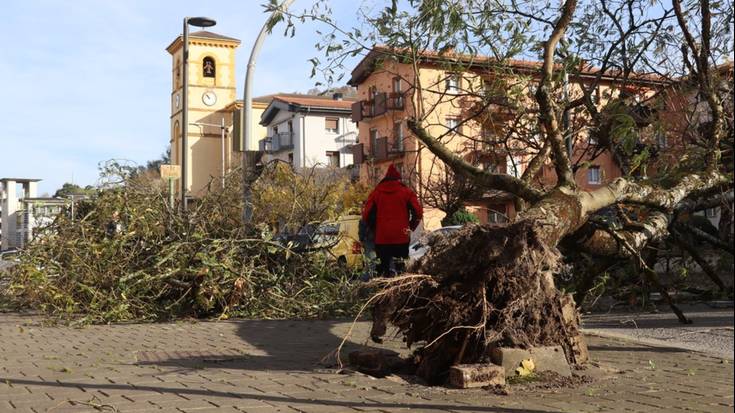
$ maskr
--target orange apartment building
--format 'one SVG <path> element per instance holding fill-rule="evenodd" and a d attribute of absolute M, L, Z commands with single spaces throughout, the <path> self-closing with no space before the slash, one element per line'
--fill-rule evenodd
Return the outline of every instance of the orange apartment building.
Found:
<path fill-rule="evenodd" d="M 540 63 L 517 60 L 504 62 L 502 66 L 492 59 L 480 56 L 423 53 L 415 64 L 398 61 L 395 51 L 375 46 L 358 64 L 352 72 L 348 84 L 357 88 L 357 101 L 352 106 L 352 120 L 358 123 L 358 143 L 353 146 L 353 159 L 360 167 L 360 179 L 373 186 L 381 179 L 390 164 L 395 164 L 403 173 L 405 182 L 416 190 L 421 200 L 426 200 L 428 187 L 443 174 L 444 165 L 409 132 L 406 121 L 411 118 L 421 118 L 428 133 L 441 139 L 447 147 L 480 167 L 497 172 L 521 176 L 533 150 L 528 150 L 533 143 L 513 138 L 508 127 L 523 120 L 506 105 L 493 103 L 496 98 L 500 103 L 512 92 L 526 97 L 528 103 L 523 110 L 527 119 L 535 118 L 533 99 Z M 596 142 L 590 142 L 583 132 L 574 137 L 572 161 L 580 166 L 576 171 L 577 184 L 582 188 L 592 190 L 622 175 L 621 170 L 610 152 L 598 150 Z M 655 79 L 640 77 L 636 81 L 623 84 L 615 78 L 605 75 L 598 77 L 593 67 L 569 78 L 567 89 L 571 99 L 582 95 L 582 87 L 596 86 L 591 96 L 598 104 L 624 91 L 637 99 L 644 99 L 662 84 Z M 466 207 L 484 223 L 505 221 L 515 215 L 513 195 L 492 190 L 468 202 Z M 425 205 L 424 228 L 430 230 L 438 228 L 445 213 Z M 535 178 L 538 185 L 551 185 L 557 180 L 550 164 Z M 487 105 L 481 116 L 462 123 L 477 103 Z M 572 113 L 569 122 L 582 124 L 584 120 Z M 494 97 L 483 100 L 489 93 Z"/>

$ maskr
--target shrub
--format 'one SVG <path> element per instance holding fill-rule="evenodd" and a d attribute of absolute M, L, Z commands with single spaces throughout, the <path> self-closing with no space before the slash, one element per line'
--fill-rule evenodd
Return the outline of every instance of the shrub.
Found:
<path fill-rule="evenodd" d="M 441 222 L 443 226 L 462 225 L 469 223 L 478 223 L 479 221 L 476 215 L 475 215 L 463 208 L 455 212 L 450 216 L 445 217 Z"/>

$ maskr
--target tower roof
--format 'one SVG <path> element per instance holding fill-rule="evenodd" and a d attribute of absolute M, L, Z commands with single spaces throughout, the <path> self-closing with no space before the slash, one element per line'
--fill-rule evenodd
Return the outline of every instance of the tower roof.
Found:
<path fill-rule="evenodd" d="M 232 37 L 225 36 L 220 34 L 202 30 L 190 33 L 189 32 L 189 37 L 192 38 L 219 39 L 218 40 L 232 41 L 240 43 L 240 40 Z"/>
<path fill-rule="evenodd" d="M 235 38 L 204 30 L 199 30 L 201 31 L 191 32 L 188 36 L 190 42 L 195 41 L 204 42 L 233 47 L 237 47 L 241 42 L 240 40 Z M 182 35 L 178 35 L 166 49 L 170 53 L 172 54 L 182 46 L 183 42 Z"/>

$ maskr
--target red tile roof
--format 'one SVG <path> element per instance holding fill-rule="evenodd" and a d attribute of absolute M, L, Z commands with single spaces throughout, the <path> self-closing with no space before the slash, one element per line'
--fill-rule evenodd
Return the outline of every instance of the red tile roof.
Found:
<path fill-rule="evenodd" d="M 288 104 L 291 104 L 310 107 L 344 109 L 350 109 L 352 104 L 356 100 L 352 98 L 343 98 L 343 100 L 336 100 L 329 96 L 300 95 L 296 94 L 277 94 L 272 96 L 274 100 L 278 100 Z"/>
<path fill-rule="evenodd" d="M 481 68 L 491 66 L 506 67 L 522 71 L 539 71 L 543 62 L 518 59 L 507 59 L 500 61 L 492 57 L 481 55 L 474 55 L 451 52 L 440 53 L 433 51 L 425 51 L 420 54 L 421 63 L 429 64 L 444 63 L 457 63 L 466 68 Z M 372 48 L 353 70 L 348 84 L 354 86 L 365 80 L 374 70 L 374 60 L 382 58 L 410 58 L 409 54 L 402 55 L 402 50 L 379 45 Z M 657 75 L 643 74 L 632 74 L 628 80 L 660 83 L 669 80 Z M 580 74 L 588 76 L 595 76 L 599 73 L 600 69 L 584 63 L 580 68 Z M 601 77 L 605 79 L 614 79 L 619 75 L 615 71 L 607 70 Z M 555 65 L 555 68 L 560 68 L 560 65 Z"/>

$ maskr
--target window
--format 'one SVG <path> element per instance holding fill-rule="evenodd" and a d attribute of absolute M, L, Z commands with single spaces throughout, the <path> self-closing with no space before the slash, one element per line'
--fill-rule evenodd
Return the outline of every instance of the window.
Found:
<path fill-rule="evenodd" d="M 176 61 L 175 70 L 175 88 L 177 88 L 181 86 L 181 77 L 182 71 L 181 73 L 182 68 L 180 59 Z"/>
<path fill-rule="evenodd" d="M 370 144 L 371 152 L 374 156 L 375 155 L 377 147 L 378 132 L 377 129 L 370 129 Z"/>
<path fill-rule="evenodd" d="M 339 168 L 340 166 L 340 153 L 337 151 L 327 151 L 326 153 L 328 165 L 330 167 Z"/>
<path fill-rule="evenodd" d="M 214 78 L 216 73 L 216 68 L 214 59 L 208 56 L 203 59 L 202 64 L 202 69 L 203 77 L 205 77 Z"/>
<path fill-rule="evenodd" d="M 707 208 L 709 209 L 705 209 L 705 216 L 708 218 L 717 218 L 718 208 Z"/>
<path fill-rule="evenodd" d="M 522 174 L 523 170 L 523 166 L 521 163 L 523 159 L 521 157 L 508 155 L 506 158 L 506 173 L 507 173 L 519 179 Z"/>
<path fill-rule="evenodd" d="M 325 118 L 325 131 L 331 133 L 339 133 L 339 119 L 337 118 Z"/>
<path fill-rule="evenodd" d="M 591 147 L 592 146 L 598 145 L 598 141 L 596 137 L 592 135 L 591 134 L 588 138 L 588 143 Z"/>
<path fill-rule="evenodd" d="M 457 118 L 453 118 L 450 117 L 446 118 L 446 127 L 451 130 L 458 127 L 459 123 Z M 459 132 L 459 130 L 455 131 L 458 132 Z"/>
<path fill-rule="evenodd" d="M 656 144 L 659 149 L 665 149 L 667 146 L 667 138 L 665 134 L 660 132 L 656 134 Z"/>
<path fill-rule="evenodd" d="M 481 130 L 480 137 L 482 142 L 485 143 L 490 143 L 493 141 L 494 133 L 493 135 L 493 130 L 487 127 L 483 127 Z"/>
<path fill-rule="evenodd" d="M 377 91 L 377 87 L 375 86 L 370 86 L 368 90 L 369 98 L 370 100 L 374 100 L 374 99 L 378 92 Z"/>
<path fill-rule="evenodd" d="M 401 91 L 401 81 L 400 77 L 394 77 L 392 80 L 392 87 L 394 103 L 394 107 L 399 108 L 403 107 L 403 97 Z"/>
<path fill-rule="evenodd" d="M 599 87 L 597 87 L 592 91 L 590 96 L 593 104 L 597 106 L 598 105 L 600 104 L 601 100 L 601 91 Z"/>
<path fill-rule="evenodd" d="M 394 148 L 398 151 L 403 151 L 403 144 L 404 138 L 402 125 L 402 121 L 395 121 L 394 124 Z"/>
<path fill-rule="evenodd" d="M 459 74 L 452 73 L 447 76 L 445 80 L 445 86 L 446 92 L 451 93 L 458 93 L 460 86 L 460 78 Z"/>
<path fill-rule="evenodd" d="M 490 160 L 485 160 L 481 162 L 481 168 L 486 171 L 492 173 L 499 173 L 498 167 L 495 162 L 494 162 Z"/>
<path fill-rule="evenodd" d="M 591 184 L 600 184 L 601 182 L 601 171 L 599 166 L 590 166 L 587 171 L 587 175 L 588 183 Z"/>
<path fill-rule="evenodd" d="M 503 223 L 508 222 L 506 211 L 506 207 L 501 205 L 497 206 L 491 206 L 487 211 L 488 223 Z"/>

